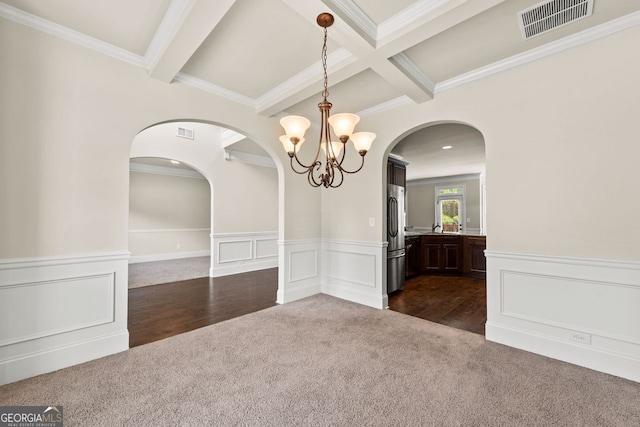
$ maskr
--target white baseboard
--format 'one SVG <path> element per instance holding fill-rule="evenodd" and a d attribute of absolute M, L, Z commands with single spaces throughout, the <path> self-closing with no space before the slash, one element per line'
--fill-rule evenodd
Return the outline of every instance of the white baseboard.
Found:
<path fill-rule="evenodd" d="M 278 267 L 278 261 L 276 256 L 274 259 L 263 261 L 249 263 L 245 263 L 234 265 L 227 265 L 219 266 L 215 269 L 211 268 L 209 270 L 209 277 L 219 277 L 267 269 L 274 268 Z"/>
<path fill-rule="evenodd" d="M 605 350 L 601 348 L 594 348 L 584 345 L 559 339 L 553 336 L 544 335 L 528 330 L 521 330 L 487 322 L 485 331 L 486 339 L 495 342 L 591 369 L 628 379 L 633 381 L 640 382 L 640 359 L 635 358 Z"/>
<path fill-rule="evenodd" d="M 0 260 L 0 384 L 4 384 L 91 360 L 128 349 L 127 312 L 128 252 L 24 259 Z"/>
<path fill-rule="evenodd" d="M 625 261 L 536 255 L 486 251 L 487 263 L 487 310 L 486 339 L 496 342 L 614 375 L 640 382 L 640 283 L 640 263 Z"/>
<path fill-rule="evenodd" d="M 210 256 L 211 254 L 210 250 L 204 250 L 200 251 L 182 252 L 160 254 L 137 256 L 131 256 L 129 260 L 129 264 L 141 263 L 146 262 L 163 261 L 197 257 Z"/>
<path fill-rule="evenodd" d="M 129 346 L 129 333 L 125 331 L 117 334 L 94 338 L 86 341 L 74 343 L 56 348 L 52 348 L 17 357 L 12 359 L 0 361 L 0 385 L 6 384 L 54 371 L 127 350 Z"/>

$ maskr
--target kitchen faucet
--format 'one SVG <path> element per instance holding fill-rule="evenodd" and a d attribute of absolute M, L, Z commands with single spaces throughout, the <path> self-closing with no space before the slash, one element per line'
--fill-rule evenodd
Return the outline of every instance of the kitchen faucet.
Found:
<path fill-rule="evenodd" d="M 436 223 L 432 224 L 432 232 L 435 232 L 437 228 L 441 228 L 442 227 L 438 224 L 434 224 Z"/>

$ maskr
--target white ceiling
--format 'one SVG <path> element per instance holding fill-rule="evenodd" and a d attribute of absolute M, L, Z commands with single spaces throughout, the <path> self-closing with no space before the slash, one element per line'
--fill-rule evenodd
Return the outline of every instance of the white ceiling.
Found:
<path fill-rule="evenodd" d="M 328 11 L 337 19 L 329 31 L 329 99 L 334 105 L 333 112 L 358 112 L 366 115 L 367 110 L 409 102 L 423 103 L 452 87 L 602 36 L 640 22 L 640 0 L 594 0 L 593 15 L 524 41 L 517 23 L 517 12 L 540 3 L 536 0 L 228 0 L 119 0 L 99 1 L 73 0 L 5 0 L 0 6 L 0 19 L 10 19 L 147 69 L 149 77 L 171 84 L 189 84 L 251 106 L 257 114 L 276 115 L 299 114 L 317 121 L 322 81 L 320 58 L 323 30 L 314 22 L 318 13 Z M 432 140 L 448 132 L 460 133 L 457 138 L 471 137 L 468 131 L 454 128 L 426 129 L 408 137 L 406 148 L 402 141 L 394 151 L 405 151 L 405 159 L 417 167 L 426 150 L 417 150 L 418 140 Z M 457 161 L 460 165 L 475 162 L 465 158 Z M 452 165 L 441 168 L 455 172 Z M 454 149 L 447 156 L 455 160 Z M 457 173 L 465 173 L 461 165 Z"/>

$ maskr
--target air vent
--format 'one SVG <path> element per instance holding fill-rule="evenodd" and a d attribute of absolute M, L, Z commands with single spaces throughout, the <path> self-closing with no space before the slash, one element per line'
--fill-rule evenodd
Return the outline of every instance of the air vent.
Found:
<path fill-rule="evenodd" d="M 532 7 L 518 13 L 519 22 L 524 39 L 528 39 L 537 35 L 547 32 L 564 25 L 588 16 L 592 14 L 594 0 L 553 0 L 538 4 Z"/>
<path fill-rule="evenodd" d="M 178 137 L 180 137 L 194 140 L 194 133 L 193 129 L 184 128 L 182 127 L 178 127 L 177 134 Z"/>

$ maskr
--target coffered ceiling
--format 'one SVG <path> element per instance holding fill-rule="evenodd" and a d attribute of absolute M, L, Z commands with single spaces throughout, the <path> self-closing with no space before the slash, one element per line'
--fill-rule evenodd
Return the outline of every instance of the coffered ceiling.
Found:
<path fill-rule="evenodd" d="M 290 114 L 303 115 L 313 120 L 319 117 L 317 106 L 322 88 L 322 71 L 320 60 L 322 30 L 314 21 L 320 12 L 330 11 L 337 19 L 329 31 L 328 71 L 330 100 L 334 105 L 333 112 L 357 112 L 364 115 L 406 103 L 427 103 L 441 92 L 468 82 L 607 35 L 640 23 L 640 0 L 594 0 L 591 15 L 526 40 L 520 30 L 518 12 L 539 4 L 538 0 L 212 0 L 120 0 L 98 1 L 74 0 L 5 0 L 0 5 L 0 20 L 9 19 L 145 68 L 150 77 L 171 84 L 188 84 L 253 107 L 257 114 L 280 116 Z"/>

